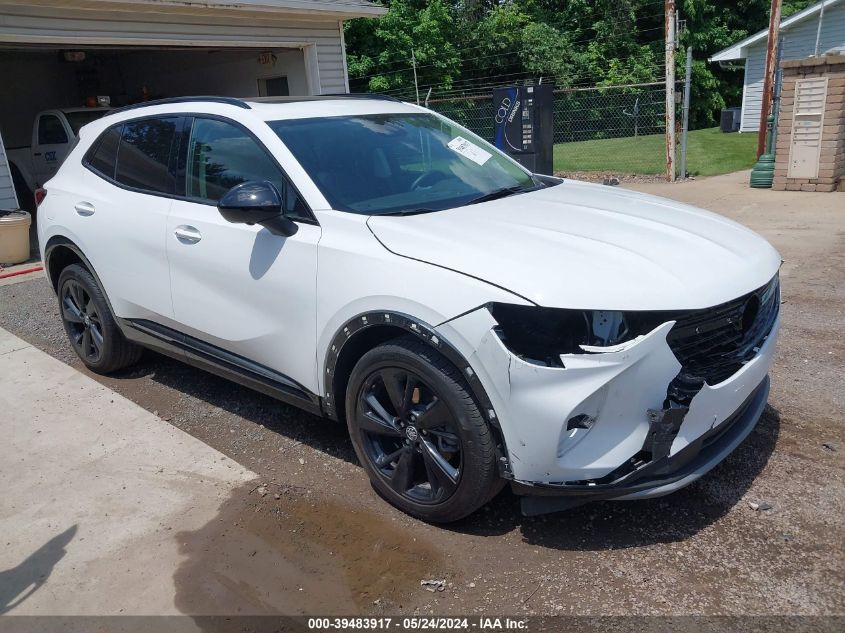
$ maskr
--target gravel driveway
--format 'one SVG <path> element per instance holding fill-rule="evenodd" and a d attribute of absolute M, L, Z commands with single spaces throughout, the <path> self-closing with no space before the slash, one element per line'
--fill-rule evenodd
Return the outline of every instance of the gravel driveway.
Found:
<path fill-rule="evenodd" d="M 769 405 L 758 427 L 734 454 L 702 480 L 675 495 L 650 501 L 594 503 L 557 515 L 531 519 L 520 517 L 517 499 L 507 490 L 476 515 L 446 528 L 430 526 L 398 513 L 375 495 L 356 461 L 344 428 L 150 352 L 135 369 L 98 380 L 261 475 L 266 486 L 244 488 L 222 504 L 217 517 L 199 531 L 174 535 L 186 560 L 177 574 L 177 606 L 186 613 L 233 612 L 266 613 L 289 609 L 290 600 L 268 582 L 262 566 L 271 555 L 287 562 L 287 592 L 300 590 L 300 613 L 324 612 L 326 596 L 306 589 L 319 577 L 327 591 L 363 613 L 652 614 L 844 614 L 845 608 L 845 433 L 843 410 L 845 377 L 845 195 L 755 191 L 745 187 L 747 173 L 675 185 L 641 183 L 633 187 L 697 204 L 737 219 L 765 235 L 782 253 L 783 324 Z M 65 339 L 54 298 L 44 279 L 0 287 L 0 325 L 84 372 Z M 445 579 L 445 591 L 428 592 L 419 585 L 425 579 Z M 226 583 L 203 583 L 207 577 L 226 578 Z"/>

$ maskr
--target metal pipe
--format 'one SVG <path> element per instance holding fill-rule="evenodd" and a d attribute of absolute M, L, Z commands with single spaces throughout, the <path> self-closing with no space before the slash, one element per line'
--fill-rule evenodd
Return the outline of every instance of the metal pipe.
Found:
<path fill-rule="evenodd" d="M 683 100 L 682 125 L 681 147 L 680 170 L 680 178 L 687 178 L 686 162 L 687 154 L 687 140 L 689 124 L 689 115 L 691 92 L 692 49 L 689 45 L 686 52 L 686 70 Z"/>
<path fill-rule="evenodd" d="M 821 4 L 816 36 L 814 52 L 814 56 L 817 57 L 819 54 L 820 41 L 821 35 L 824 16 L 825 4 L 824 0 Z"/>
<path fill-rule="evenodd" d="M 412 48 L 412 61 L 414 81 L 415 86 L 416 98 L 416 105 L 420 105 L 419 90 L 417 77 L 417 73 L 414 48 Z"/>
<path fill-rule="evenodd" d="M 780 105 L 782 82 L 782 69 L 780 68 L 786 36 L 780 40 L 777 48 L 775 82 L 773 92 L 773 103 L 772 107 L 774 118 L 771 135 L 770 144 L 771 148 L 776 148 L 777 135 L 780 110 Z"/>

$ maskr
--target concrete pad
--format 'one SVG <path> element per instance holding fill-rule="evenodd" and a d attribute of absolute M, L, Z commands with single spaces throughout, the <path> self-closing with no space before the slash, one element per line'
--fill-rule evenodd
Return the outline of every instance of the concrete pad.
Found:
<path fill-rule="evenodd" d="M 0 286 L 5 286 L 32 280 L 33 279 L 47 277 L 43 269 L 37 271 L 25 273 L 19 272 L 43 266 L 39 259 L 31 259 L 25 263 L 7 266 L 0 266 Z M 12 276 L 7 276 L 11 273 L 19 273 Z"/>
<path fill-rule="evenodd" d="M 33 279 L 44 278 L 46 277 L 46 273 L 42 270 L 29 273 L 20 274 L 10 277 L 0 279 L 0 286 L 6 286 L 33 280 Z"/>
<path fill-rule="evenodd" d="M 0 505 L 0 613 L 61 615 L 174 614 L 174 574 L 182 561 L 176 536 L 180 532 L 196 530 L 216 519 L 219 506 L 239 487 L 256 476 L 237 463 L 81 373 L 0 329 L 0 481 L 4 482 Z"/>
<path fill-rule="evenodd" d="M 816 256 L 823 253 L 841 253 L 843 212 L 845 214 L 845 194 L 838 192 L 775 191 L 770 189 L 753 189 L 749 187 L 750 170 L 717 176 L 679 182 L 625 183 L 626 188 L 669 198 L 717 212 L 741 223 L 760 233 L 778 249 L 785 261 L 781 271 L 781 279 L 795 275 L 800 271 L 815 276 L 814 267 L 818 267 Z"/>

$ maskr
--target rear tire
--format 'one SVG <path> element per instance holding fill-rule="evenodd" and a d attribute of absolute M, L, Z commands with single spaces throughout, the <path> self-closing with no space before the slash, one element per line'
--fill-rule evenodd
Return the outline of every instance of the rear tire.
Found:
<path fill-rule="evenodd" d="M 86 367 L 97 373 L 107 374 L 129 366 L 137 362 L 142 354 L 143 348 L 128 341 L 118 327 L 109 307 L 104 294 L 92 274 L 80 264 L 72 264 L 63 269 L 58 280 L 58 298 L 61 317 L 71 345 Z"/>
<path fill-rule="evenodd" d="M 460 372 L 441 354 L 415 337 L 409 336 L 390 341 L 367 352 L 358 362 L 351 373 L 346 398 L 346 418 L 355 451 L 377 492 L 394 506 L 411 515 L 432 523 L 446 523 L 464 518 L 486 503 L 501 487 L 496 468 L 495 440 Z"/>

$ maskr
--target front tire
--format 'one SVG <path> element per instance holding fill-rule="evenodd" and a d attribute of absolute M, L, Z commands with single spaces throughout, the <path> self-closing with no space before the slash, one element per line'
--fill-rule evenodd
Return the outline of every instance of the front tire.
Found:
<path fill-rule="evenodd" d="M 351 374 L 346 399 L 347 424 L 356 453 L 377 492 L 392 504 L 408 514 L 433 523 L 446 523 L 464 518 L 486 503 L 498 488 L 494 438 L 459 371 L 441 354 L 415 337 L 408 336 L 391 341 L 368 352 L 358 361 Z"/>
<path fill-rule="evenodd" d="M 58 280 L 58 296 L 60 312 L 65 329 L 72 347 L 84 364 L 92 371 L 102 374 L 110 373 L 131 365 L 138 361 L 143 351 L 141 347 L 129 342 L 118 328 L 102 290 L 90 272 L 79 264 L 72 264 L 63 269 Z"/>

